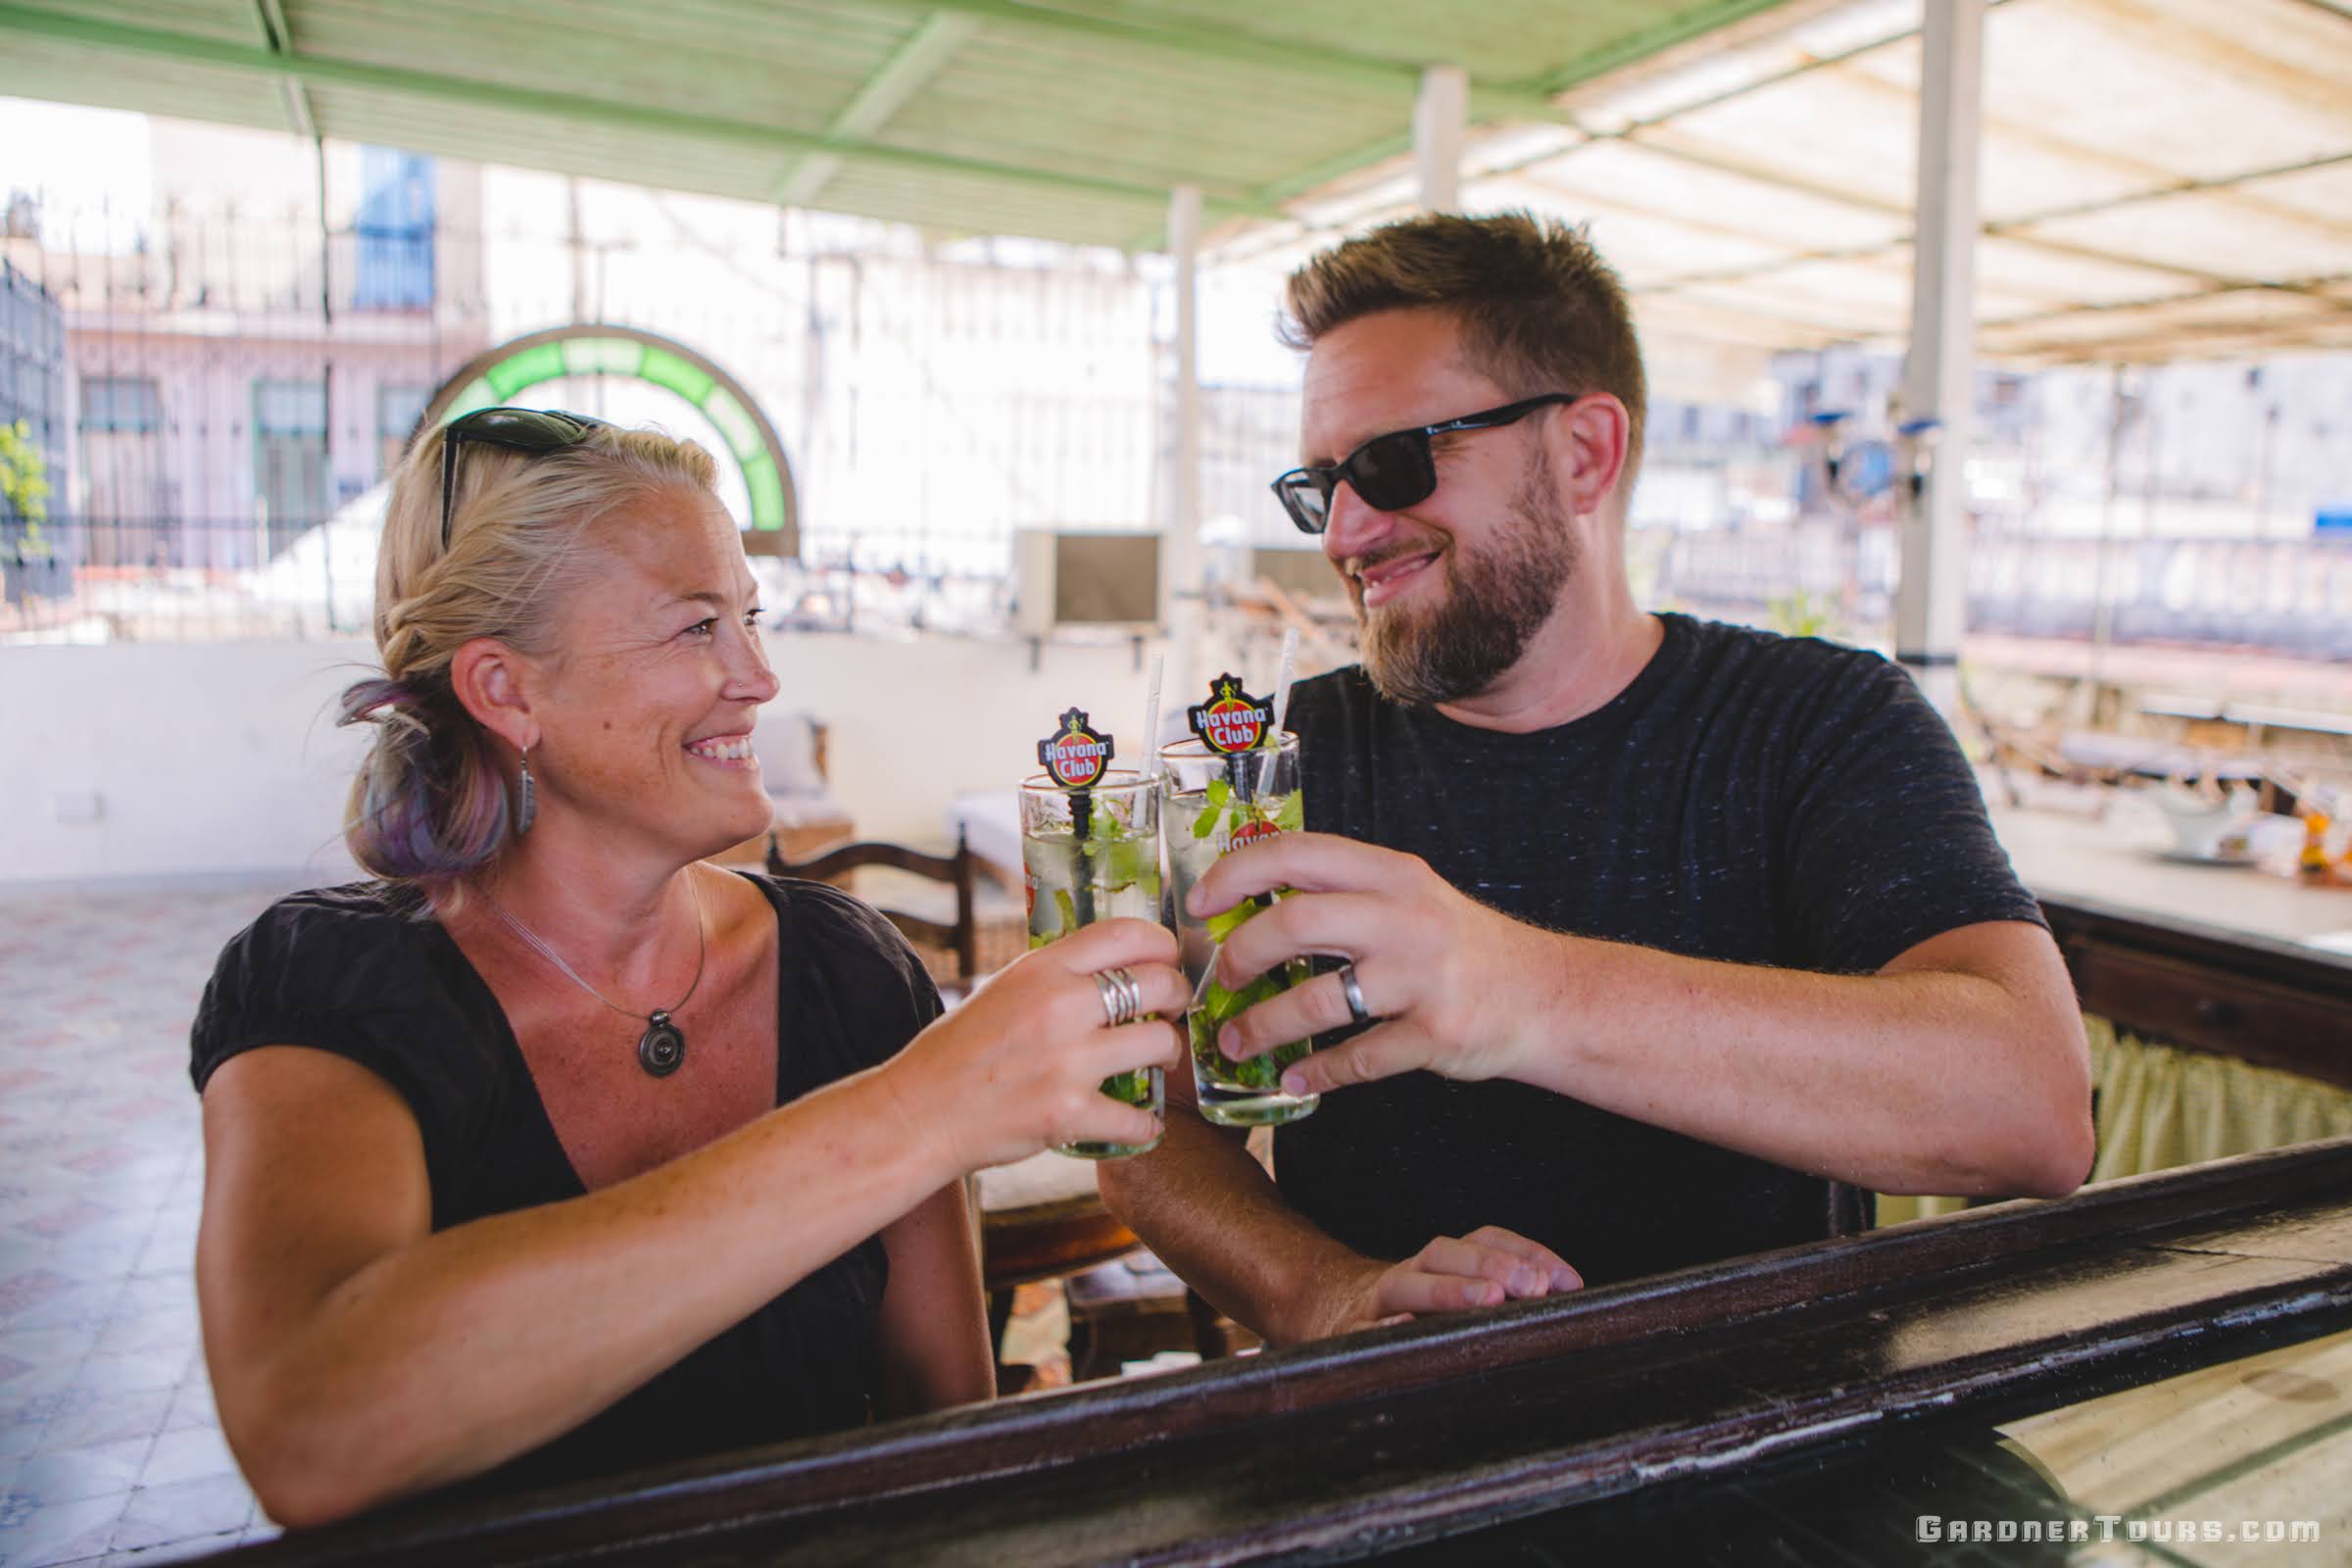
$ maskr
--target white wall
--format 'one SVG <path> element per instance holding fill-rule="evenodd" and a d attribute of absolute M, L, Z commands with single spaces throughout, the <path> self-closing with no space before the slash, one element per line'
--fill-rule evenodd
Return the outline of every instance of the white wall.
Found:
<path fill-rule="evenodd" d="M 333 726 L 331 701 L 372 650 L 363 642 L 121 644 L 93 647 L 16 647 L 0 650 L 0 881 L 300 869 L 334 880 L 350 874 L 338 828 L 344 795 L 364 738 Z M 61 820 L 93 795 L 98 799 L 95 821 Z"/>
<path fill-rule="evenodd" d="M 781 687 L 775 708 L 809 712 L 828 726 L 832 793 L 854 815 L 861 835 L 891 839 L 944 839 L 946 802 L 960 791 L 1008 789 L 1038 770 L 1035 743 L 1054 729 L 1057 715 L 1071 706 L 1083 707 L 1117 742 L 1119 766 L 1139 760 L 1151 646 L 1138 668 L 1130 644 L 1046 645 L 1034 675 L 1027 643 L 943 639 L 890 641 L 845 636 L 793 635 L 770 638 L 770 653 Z"/>
<path fill-rule="evenodd" d="M 373 650 L 355 642 L 168 644 L 0 648 L 0 882 L 232 872 L 294 872 L 323 882 L 353 875 L 338 833 L 345 795 L 365 735 L 333 726 L 333 701 Z M 1085 707 L 1118 738 L 1124 761 L 1142 724 L 1150 649 L 1140 669 L 1128 644 L 1048 645 L 1033 675 L 1027 643 L 771 634 L 770 650 L 782 687 L 777 708 L 810 712 L 829 726 L 833 791 L 869 837 L 941 840 L 946 801 L 959 790 L 1006 788 L 1036 768 L 1034 746 L 1066 706 Z M 61 821 L 96 795 L 96 820 Z M 1173 677 L 1165 703 L 1180 700 Z"/>

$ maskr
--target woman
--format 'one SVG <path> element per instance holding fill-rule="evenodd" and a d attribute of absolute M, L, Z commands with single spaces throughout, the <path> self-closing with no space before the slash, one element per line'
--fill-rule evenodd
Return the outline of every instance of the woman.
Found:
<path fill-rule="evenodd" d="M 1096 1092 L 1102 1077 L 1173 1054 L 1168 1024 L 1186 1003 L 1172 937 L 1142 921 L 1107 921 L 1022 958 L 949 1017 L 915 958 L 879 915 L 829 887 L 722 872 L 699 858 L 765 829 L 770 810 L 749 744 L 758 709 L 777 692 L 756 627 L 755 585 L 700 447 L 566 416 L 493 409 L 421 442 L 395 482 L 378 574 L 375 636 L 386 673 L 346 693 L 346 719 L 378 726 L 347 828 L 354 857 L 379 880 L 284 899 L 226 947 L 192 1031 L 208 1164 L 197 1271 L 208 1360 L 223 1429 L 265 1509 L 283 1524 L 312 1524 L 471 1477 L 501 1488 L 574 1478 L 990 1396 L 993 1373 L 963 1176 L 1076 1137 L 1143 1141 L 1153 1119 Z"/>

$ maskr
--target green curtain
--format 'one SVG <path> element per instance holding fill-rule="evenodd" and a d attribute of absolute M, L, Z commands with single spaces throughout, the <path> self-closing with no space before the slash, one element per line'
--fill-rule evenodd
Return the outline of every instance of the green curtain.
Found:
<path fill-rule="evenodd" d="M 2090 1179 L 2094 1182 L 2156 1171 L 2231 1155 L 2352 1134 L 2352 1090 L 2228 1057 L 2156 1044 L 2118 1029 L 2105 1018 L 2085 1016 L 2094 1090 L 2097 1148 Z M 1967 1207 L 1963 1197 L 1879 1197 L 1878 1223 L 1884 1225 Z"/>

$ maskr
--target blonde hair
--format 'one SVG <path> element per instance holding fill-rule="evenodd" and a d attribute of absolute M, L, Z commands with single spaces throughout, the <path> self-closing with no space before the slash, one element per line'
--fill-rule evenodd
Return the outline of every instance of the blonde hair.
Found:
<path fill-rule="evenodd" d="M 712 491 L 716 465 L 703 447 L 654 431 L 599 424 L 578 445 L 538 456 L 475 441 L 461 446 L 447 550 L 442 545 L 442 428 L 430 432 L 408 453 L 393 482 L 378 561 L 373 631 L 383 675 L 352 684 L 342 695 L 340 723 L 373 722 L 377 731 L 352 788 L 344 835 L 353 858 L 373 875 L 421 890 L 430 907 L 454 908 L 462 877 L 493 860 L 511 840 L 508 779 L 489 736 L 459 702 L 452 686 L 452 661 L 466 642 L 491 637 L 528 656 L 552 653 L 557 613 L 565 598 L 605 563 L 588 536 L 609 515 L 673 490 Z"/>
<path fill-rule="evenodd" d="M 1618 494 L 1630 494 L 1644 444 L 1646 379 L 1623 283 L 1582 228 L 1517 211 L 1483 217 L 1430 214 L 1396 220 L 1313 257 L 1286 280 L 1286 316 L 1277 332 L 1286 345 L 1302 350 L 1345 323 L 1381 311 L 1420 307 L 1446 310 L 1458 320 L 1472 365 L 1518 398 L 1552 392 L 1610 392 L 1629 414 L 1628 453 Z"/>

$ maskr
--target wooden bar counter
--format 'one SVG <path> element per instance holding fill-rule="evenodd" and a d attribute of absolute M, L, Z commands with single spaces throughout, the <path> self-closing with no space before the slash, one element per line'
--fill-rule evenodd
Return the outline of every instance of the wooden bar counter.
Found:
<path fill-rule="evenodd" d="M 1689 1539 L 1732 1488 L 1745 1512 L 1792 1463 L 1816 1512 L 1841 1516 L 1870 1496 L 1935 1496 L 1934 1508 L 1964 1507 L 1936 1472 L 1977 1474 L 1988 1425 L 2352 1329 L 2352 1139 L 2109 1184 L 2055 1202 L 2002 1204 L 1658 1278 L 1134 1380 L 1043 1395 L 534 1497 L 460 1506 L 428 1502 L 235 1553 L 248 1564 L 728 1563 L 1213 1563 L 1402 1555 L 1409 1562 L 1559 1561 L 1527 1533 L 1633 1548 L 1681 1532 L 1663 1560 L 1750 1560 L 1736 1533 L 1711 1545 Z M 1844 1475 L 1857 1454 L 1926 1467 L 1913 1491 Z M 1982 1557 L 1876 1554 L 1862 1560 L 1977 1561 Z M 1851 1560 L 1820 1549 L 1789 1560 Z"/>

